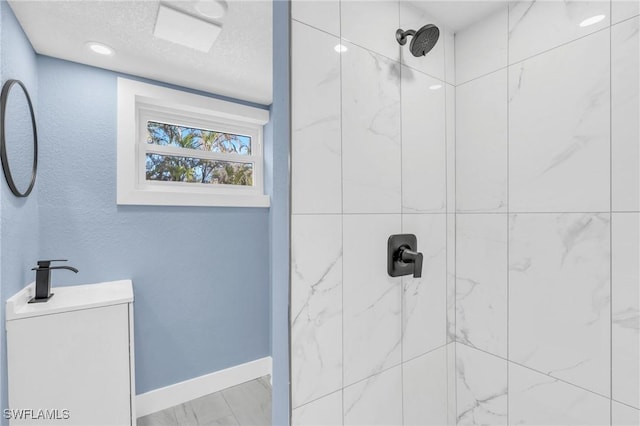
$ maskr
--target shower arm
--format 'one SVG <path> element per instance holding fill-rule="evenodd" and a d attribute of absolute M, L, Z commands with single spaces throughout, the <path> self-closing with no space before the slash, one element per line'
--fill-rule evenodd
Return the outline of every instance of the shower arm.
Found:
<path fill-rule="evenodd" d="M 402 29 L 398 29 L 396 32 L 396 38 L 399 44 L 401 45 L 405 45 L 409 36 L 413 36 L 417 33 L 416 32 L 415 30 L 411 30 L 403 31 Z"/>

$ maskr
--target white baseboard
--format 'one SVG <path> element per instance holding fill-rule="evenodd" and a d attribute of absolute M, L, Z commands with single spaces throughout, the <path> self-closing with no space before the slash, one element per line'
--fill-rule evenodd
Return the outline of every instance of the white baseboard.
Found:
<path fill-rule="evenodd" d="M 270 375 L 272 371 L 272 357 L 267 357 L 242 364 L 185 381 L 137 395 L 135 404 L 137 418 L 178 405 L 189 401 L 266 375 Z"/>

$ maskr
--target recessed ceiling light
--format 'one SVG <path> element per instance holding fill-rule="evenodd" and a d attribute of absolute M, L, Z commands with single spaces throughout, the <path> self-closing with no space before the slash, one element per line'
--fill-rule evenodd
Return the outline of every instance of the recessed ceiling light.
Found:
<path fill-rule="evenodd" d="M 442 86 L 441 84 L 434 84 L 436 85 L 432 85 L 428 88 L 431 90 L 437 90 L 443 87 Z"/>
<path fill-rule="evenodd" d="M 227 3 L 223 0 L 202 0 L 195 3 L 195 8 L 198 13 L 208 18 L 220 19 L 220 18 L 224 17 L 227 11 Z"/>
<path fill-rule="evenodd" d="M 605 15 L 598 15 L 591 17 L 584 20 L 578 25 L 581 27 L 586 27 L 597 23 L 601 21 L 605 18 Z"/>
<path fill-rule="evenodd" d="M 339 44 L 335 46 L 334 45 L 334 50 L 339 53 L 342 53 L 347 51 L 348 49 L 345 45 Z"/>
<path fill-rule="evenodd" d="M 109 46 L 99 42 L 98 42 L 91 41 L 86 43 L 87 47 L 92 51 L 95 53 L 102 55 L 109 56 L 113 55 L 115 53 L 114 49 Z"/>

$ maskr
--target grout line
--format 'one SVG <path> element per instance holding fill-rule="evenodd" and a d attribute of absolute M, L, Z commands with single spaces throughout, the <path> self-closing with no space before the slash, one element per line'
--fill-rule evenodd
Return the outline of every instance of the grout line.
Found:
<path fill-rule="evenodd" d="M 450 209 L 449 202 L 449 126 L 448 89 L 448 87 L 444 86 L 444 109 L 445 113 L 444 128 L 444 135 L 445 187 L 445 211 L 447 214 L 445 217 L 445 305 L 444 313 L 445 317 L 445 328 L 444 330 L 445 344 L 448 344 L 449 338 L 449 275 L 450 271 L 449 248 L 449 223 L 450 219 L 448 214 Z M 445 349 L 446 369 L 446 374 L 445 387 L 447 423 L 450 415 L 449 402 L 450 393 L 449 388 L 449 362 L 448 349 Z M 444 54 L 444 74 L 446 80 L 447 74 L 447 53 L 446 42 L 443 46 Z"/>
<path fill-rule="evenodd" d="M 341 215 L 355 215 L 359 216 L 364 215 L 444 215 L 448 213 L 444 212 L 426 212 L 422 213 L 418 212 L 358 212 L 342 213 L 338 212 L 332 213 L 309 213 L 297 213 L 292 216 L 311 216 L 334 215 L 332 216 Z"/>
<path fill-rule="evenodd" d="M 332 33 L 326 30 L 322 29 L 303 21 L 293 18 L 291 18 L 292 21 L 306 26 L 321 32 L 330 36 L 340 38 L 340 36 Z"/>
<path fill-rule="evenodd" d="M 456 36 L 454 32 L 454 51 L 451 53 L 454 61 L 454 73 L 453 112 L 453 168 L 452 172 L 453 184 L 453 188 L 451 212 L 453 215 L 453 224 L 452 241 L 449 240 L 447 233 L 447 245 L 450 241 L 453 245 L 452 285 L 453 289 L 452 298 L 453 296 L 452 305 L 447 304 L 447 337 L 451 334 L 452 351 L 451 355 L 447 354 L 447 369 L 448 373 L 447 386 L 451 385 L 453 389 L 447 394 L 447 400 L 451 407 L 447 406 L 447 418 L 448 426 L 457 425 L 458 408 L 457 403 L 457 295 L 457 197 L 457 186 L 458 182 L 457 155 L 458 101 L 457 96 L 458 84 L 455 63 Z M 452 320 L 452 328 L 449 327 L 449 320 Z M 449 310 L 451 305 L 451 318 L 449 316 Z M 453 399 L 449 401 L 451 394 Z M 453 418 L 449 417 L 453 412 Z M 447 293 L 449 289 L 447 285 Z"/>
<path fill-rule="evenodd" d="M 428 350 L 424 352 L 407 359 L 401 363 L 404 364 L 411 362 L 434 352 L 440 349 L 444 348 L 449 344 L 454 342 L 448 342 L 450 343 L 445 343 L 434 348 Z M 392 368 L 391 366 L 389 369 Z"/>
<path fill-rule="evenodd" d="M 370 375 L 364 378 L 358 380 L 348 385 L 344 386 L 344 389 L 351 387 L 373 378 L 391 370 L 398 367 L 401 367 L 402 365 L 420 358 L 432 353 L 438 350 L 446 347 L 448 343 L 443 344 L 438 346 L 404 361 L 401 361 L 393 364 L 388 367 L 381 369 Z"/>
<path fill-rule="evenodd" d="M 523 215 L 534 214 L 547 215 L 570 214 L 608 214 L 611 212 L 607 210 L 608 211 L 563 211 L 549 211 L 545 212 L 535 211 L 526 211 L 492 212 L 458 212 L 455 214 L 464 215 L 503 215 Z"/>
<path fill-rule="evenodd" d="M 454 389 L 454 417 L 455 425 L 457 425 L 458 411 L 458 400 L 457 383 L 458 385 L 457 376 L 457 346 L 458 344 L 456 340 L 453 345 L 453 375 L 452 377 Z"/>
<path fill-rule="evenodd" d="M 467 347 L 497 358 L 519 367 L 525 368 L 529 370 L 563 383 L 577 388 L 609 400 L 612 399 L 607 396 L 581 386 L 563 379 L 553 376 L 541 371 L 536 369 L 503 357 L 487 351 L 483 349 L 471 346 L 463 342 L 459 342 L 457 343 Z"/>
<path fill-rule="evenodd" d="M 494 212 L 483 212 L 479 211 L 473 212 L 398 212 L 368 212 L 342 213 L 338 212 L 326 213 L 297 213 L 291 215 L 293 216 L 326 216 L 355 215 L 359 216 L 364 215 L 448 215 L 459 215 L 463 216 L 468 215 L 542 215 L 575 214 L 608 214 L 612 213 L 619 214 L 640 214 L 640 211 L 610 211 L 554 211 L 542 212 L 524 211 Z"/>
<path fill-rule="evenodd" d="M 640 14 L 636 14 L 632 16 L 631 16 L 619 21 L 612 23 L 610 19 L 610 27 L 613 27 L 625 22 L 632 20 L 636 18 L 640 17 Z M 612 14 L 609 15 L 612 16 Z M 634 0 L 630 0 L 632 1 Z"/>
<path fill-rule="evenodd" d="M 631 408 L 637 411 L 640 411 L 640 408 L 638 407 L 636 407 L 627 403 L 622 402 L 611 398 L 611 401 L 617 403 L 621 405 L 623 405 L 629 408 Z"/>
<path fill-rule="evenodd" d="M 456 82 L 457 86 L 461 86 L 507 68 L 527 61 L 538 56 L 548 53 L 554 50 L 568 45 L 575 42 L 607 30 L 611 27 L 608 24 L 608 26 L 593 32 L 554 46 L 550 48 L 527 57 L 519 60 L 512 63 L 507 62 L 507 65 L 493 70 L 479 76 L 463 82 Z M 508 51 L 507 54 L 508 57 Z"/>
<path fill-rule="evenodd" d="M 609 161 L 610 173 L 609 177 L 610 181 L 609 190 L 610 194 L 609 217 L 609 287 L 610 295 L 609 299 L 610 317 L 609 331 L 610 333 L 609 361 L 610 365 L 609 376 L 610 385 L 609 394 L 610 425 L 613 425 L 613 332 L 613 213 L 613 173 L 612 128 L 613 124 L 612 109 L 612 30 L 611 21 L 613 9 L 613 0 L 608 3 L 610 8 L 609 19 L 610 24 L 609 29 L 609 132 L 609 154 L 610 156 Z"/>
<path fill-rule="evenodd" d="M 294 410 L 298 410 L 299 409 L 307 406 L 322 399 L 330 396 L 343 391 L 342 387 L 335 390 L 314 398 L 302 404 L 295 407 Z"/>
<path fill-rule="evenodd" d="M 410 69 L 412 71 L 417 72 L 423 75 L 434 79 L 437 80 L 442 83 L 454 86 L 453 84 L 447 81 L 446 82 L 446 77 L 445 75 L 445 79 L 435 76 L 424 71 L 413 67 L 405 63 L 399 62 L 400 65 Z"/>
<path fill-rule="evenodd" d="M 400 211 L 404 212 L 405 197 L 403 185 L 404 164 L 403 153 L 404 138 L 403 135 L 403 99 L 402 95 L 403 83 L 403 58 L 402 46 L 397 46 L 398 55 L 399 81 L 398 80 L 399 100 L 399 119 L 400 123 L 399 130 L 400 139 L 399 143 L 400 149 Z M 400 370 L 401 424 L 404 424 L 404 410 L 405 406 L 404 397 L 404 351 L 405 315 L 404 309 L 405 301 L 405 286 L 407 285 L 405 277 L 401 277 L 400 284 L 400 361 L 401 365 Z M 402 28 L 400 14 L 400 2 L 397 2 L 397 15 L 398 28 Z M 404 215 L 400 214 L 400 231 L 404 234 Z"/>
<path fill-rule="evenodd" d="M 452 369 L 453 391 L 453 422 L 457 425 L 458 412 L 457 371 L 457 291 L 458 261 L 458 235 L 457 237 L 458 223 L 457 211 L 458 203 L 458 180 L 457 147 L 458 112 L 459 103 L 457 96 L 458 92 L 457 69 L 456 72 L 456 85 L 454 95 L 454 172 L 454 179 L 453 210 L 454 217 L 453 242 L 453 317 L 453 327 L 452 331 L 453 339 L 453 365 Z M 454 50 L 455 48 L 455 37 L 454 39 Z"/>
<path fill-rule="evenodd" d="M 506 144 L 506 209 L 507 213 L 506 218 L 506 244 L 507 248 L 506 257 L 506 299 L 507 303 L 506 310 L 506 358 L 510 358 L 509 354 L 510 340 L 509 341 L 510 329 L 510 242 L 511 234 L 510 226 L 511 222 L 510 209 L 510 101 L 510 72 L 511 68 L 507 66 L 506 71 Z M 507 363 L 506 370 L 507 389 L 506 396 L 507 404 L 506 408 L 507 426 L 510 421 L 510 370 Z M 510 49 L 510 21 L 509 4 L 507 1 L 507 31 L 506 35 L 507 41 L 507 65 L 511 59 L 509 53 Z"/>
<path fill-rule="evenodd" d="M 345 405 L 344 400 L 345 375 L 344 373 L 345 367 L 345 349 L 344 314 L 345 310 L 344 299 L 344 287 L 345 283 L 344 276 L 344 229 L 345 225 L 344 206 L 344 170 L 343 127 L 343 105 L 344 101 L 343 90 L 343 55 L 340 53 L 339 58 L 340 107 L 340 151 L 341 173 L 341 210 L 340 214 L 341 222 L 341 245 L 342 257 L 341 280 L 341 301 L 342 305 L 341 318 L 342 347 L 341 348 L 341 373 L 342 373 L 340 390 L 341 394 L 341 409 L 340 416 L 341 422 L 344 426 Z M 339 13 L 339 43 L 342 44 L 342 0 L 340 0 L 338 7 Z"/>
<path fill-rule="evenodd" d="M 444 90 L 444 140 L 444 168 L 445 206 L 445 212 L 447 215 L 445 218 L 445 300 L 445 343 L 449 338 L 449 327 L 448 323 L 449 319 L 448 311 L 449 305 L 449 233 L 449 213 L 450 209 L 449 202 L 449 131 L 449 125 L 450 119 L 449 114 L 448 89 L 445 85 Z M 443 42 L 444 59 L 443 63 L 444 67 L 445 77 L 446 79 L 446 72 L 447 52 L 446 43 Z"/>
<path fill-rule="evenodd" d="M 466 81 L 459 83 L 457 81 L 456 87 L 461 87 L 466 85 L 475 81 L 491 75 L 497 73 L 506 69 L 509 68 L 509 65 L 505 66 L 503 66 L 499 68 L 497 68 L 491 71 L 478 76 Z"/>

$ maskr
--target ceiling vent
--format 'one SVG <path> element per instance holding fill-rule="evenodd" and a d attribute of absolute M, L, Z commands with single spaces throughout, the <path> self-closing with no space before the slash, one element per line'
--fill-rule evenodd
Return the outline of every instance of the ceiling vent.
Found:
<path fill-rule="evenodd" d="M 203 52 L 208 52 L 220 33 L 222 29 L 220 25 L 197 18 L 183 12 L 175 10 L 160 4 L 153 35 L 158 38 L 178 44 Z"/>

